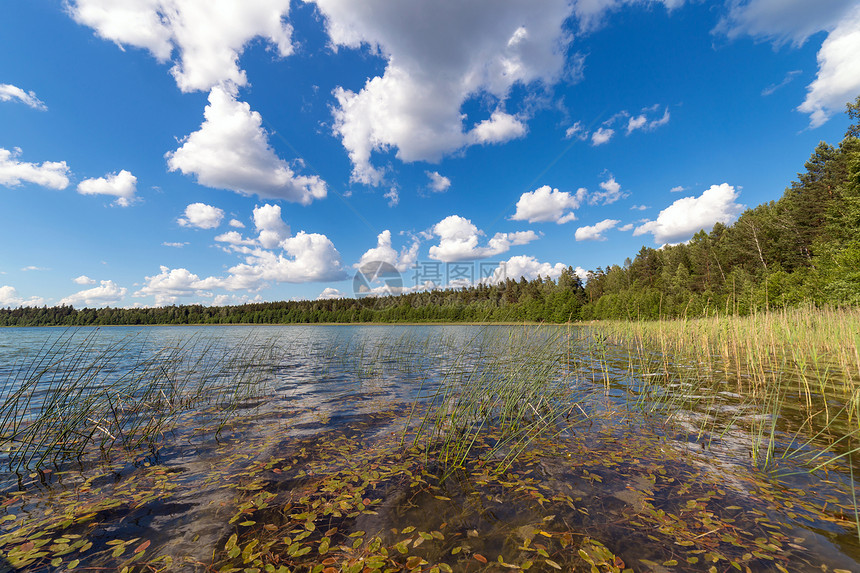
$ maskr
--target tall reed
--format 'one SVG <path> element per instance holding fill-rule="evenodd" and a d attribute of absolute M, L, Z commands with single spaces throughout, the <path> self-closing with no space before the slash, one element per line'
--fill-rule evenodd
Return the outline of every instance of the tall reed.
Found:
<path fill-rule="evenodd" d="M 97 330 L 86 333 L 69 331 L 41 349 L 30 363 L 19 365 L 12 377 L 0 382 L 0 463 L 19 471 L 80 458 L 93 451 L 107 453 L 116 446 L 128 450 L 157 445 L 183 413 L 206 406 L 214 407 L 222 420 L 242 400 L 265 395 L 274 346 L 268 342 L 248 339 L 233 347 L 219 347 L 193 337 L 175 345 L 144 345 L 134 354 L 139 342 L 132 337 L 101 347 Z"/>

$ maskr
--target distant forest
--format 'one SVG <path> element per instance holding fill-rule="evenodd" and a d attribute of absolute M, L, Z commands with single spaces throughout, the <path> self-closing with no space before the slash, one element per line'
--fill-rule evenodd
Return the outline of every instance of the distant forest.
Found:
<path fill-rule="evenodd" d="M 711 232 L 700 231 L 687 243 L 655 249 L 644 246 L 631 260 L 590 271 L 584 284 L 570 267 L 556 280 L 539 277 L 533 281 L 508 279 L 498 284 L 376 298 L 278 302 L 219 307 L 192 305 L 132 309 L 55 307 L 0 309 L 0 326 L 95 325 L 324 323 L 458 321 L 495 322 L 545 321 L 560 322 L 599 319 L 655 319 L 661 317 L 695 317 L 719 313 L 747 314 L 754 311 L 807 304 L 834 306 L 860 306 L 860 97 L 846 109 L 852 124 L 837 147 L 821 142 L 780 199 L 746 210 L 731 227 L 717 222 Z"/>

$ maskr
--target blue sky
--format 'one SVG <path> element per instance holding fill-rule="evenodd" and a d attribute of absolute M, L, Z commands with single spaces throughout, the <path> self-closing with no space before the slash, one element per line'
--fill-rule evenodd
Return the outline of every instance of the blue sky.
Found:
<path fill-rule="evenodd" d="M 860 6 L 856 0 L 574 0 L 442 0 L 304 0 L 6 0 L 0 12 L 0 305 L 143 306 L 200 303 L 206 305 L 353 295 L 353 275 L 367 261 L 385 261 L 402 273 L 405 288 L 424 288 L 456 278 L 557 276 L 568 265 L 584 270 L 620 263 L 643 247 L 687 241 L 697 229 L 734 221 L 744 208 L 778 199 L 820 140 L 837 143 L 847 127 L 843 106 L 860 95 Z"/>

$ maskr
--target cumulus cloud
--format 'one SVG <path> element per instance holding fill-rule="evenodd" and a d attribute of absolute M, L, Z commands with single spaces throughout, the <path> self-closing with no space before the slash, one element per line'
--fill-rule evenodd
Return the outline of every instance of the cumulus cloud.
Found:
<path fill-rule="evenodd" d="M 593 146 L 597 146 L 605 144 L 609 142 L 615 133 L 614 129 L 602 127 L 592 133 L 591 138 Z"/>
<path fill-rule="evenodd" d="M 240 221 L 234 218 L 229 221 L 229 225 L 232 227 L 237 228 L 245 228 L 245 225 Z"/>
<path fill-rule="evenodd" d="M 262 119 L 259 113 L 251 110 L 248 104 L 237 100 L 235 92 L 224 86 L 216 86 L 210 93 L 201 128 L 184 139 L 180 148 L 166 154 L 169 170 L 196 176 L 197 182 L 208 187 L 231 190 L 246 195 L 255 194 L 262 198 L 284 199 L 307 205 L 315 199 L 323 198 L 327 195 L 326 183 L 318 177 L 297 175 L 284 160 L 280 159 L 269 145 L 267 132 L 262 128 Z"/>
<path fill-rule="evenodd" d="M 736 203 L 738 194 L 734 187 L 724 183 L 720 185 L 713 185 L 697 197 L 688 197 L 677 200 L 668 207 L 660 212 L 656 220 L 646 222 L 635 229 L 634 236 L 651 233 L 656 244 L 670 243 L 684 241 L 700 230 L 710 230 L 717 221 L 726 224 L 732 223 L 744 209 L 743 205 Z"/>
<path fill-rule="evenodd" d="M 856 9 L 848 16 L 828 35 L 817 55 L 819 67 L 816 78 L 808 87 L 808 92 L 804 102 L 796 109 L 810 115 L 810 125 L 815 128 L 826 122 L 834 113 L 843 111 L 846 103 L 853 102 L 860 90 L 860 14 L 860 4 Z"/>
<path fill-rule="evenodd" d="M 224 282 L 224 288 L 231 290 L 259 290 L 265 283 L 274 282 L 298 283 L 342 280 L 346 278 L 346 272 L 342 265 L 341 257 L 331 241 L 324 235 L 301 231 L 296 236 L 283 240 L 280 245 L 283 253 L 261 250 L 255 250 L 247 254 L 246 262 L 229 269 L 230 275 Z"/>
<path fill-rule="evenodd" d="M 73 282 L 80 285 L 91 285 L 96 283 L 96 281 L 85 275 L 82 275 L 73 279 Z"/>
<path fill-rule="evenodd" d="M 255 207 L 253 211 L 253 218 L 256 230 L 258 231 L 258 240 L 263 247 L 271 249 L 276 247 L 284 240 L 290 236 L 290 228 L 283 220 L 281 214 L 281 207 L 278 205 L 264 204 L 263 206 Z"/>
<path fill-rule="evenodd" d="M 447 177 L 441 175 L 437 172 L 433 171 L 424 171 L 430 180 L 429 188 L 434 192 L 438 193 L 442 193 L 448 190 L 451 186 L 451 180 Z"/>
<path fill-rule="evenodd" d="M 188 245 L 190 243 L 186 242 L 162 242 L 162 246 L 165 246 L 175 248 L 183 248 L 183 247 Z"/>
<path fill-rule="evenodd" d="M 7 285 L 0 286 L 0 308 L 34 307 L 45 305 L 45 300 L 40 297 L 36 297 L 24 298 L 19 295 L 14 287 Z"/>
<path fill-rule="evenodd" d="M 126 45 L 146 49 L 161 62 L 173 61 L 171 72 L 182 92 L 206 90 L 226 81 L 241 86 L 247 83 L 246 73 L 239 66 L 239 57 L 252 39 L 259 37 L 267 39 L 281 57 L 285 57 L 293 52 L 291 37 L 293 28 L 284 21 L 289 12 L 290 0 L 219 0 L 212 2 L 196 0 L 68 0 L 68 11 L 76 21 L 93 29 L 100 37 L 114 42 L 121 47 Z"/>
<path fill-rule="evenodd" d="M 0 101 L 12 101 L 16 100 L 32 108 L 43 111 L 47 111 L 47 107 L 43 102 L 38 99 L 33 91 L 26 92 L 20 88 L 10 84 L 0 84 Z"/>
<path fill-rule="evenodd" d="M 633 223 L 629 223 L 617 228 L 620 231 L 625 232 L 633 230 L 635 226 Z"/>
<path fill-rule="evenodd" d="M 823 31 L 828 34 L 818 53 L 818 71 L 816 79 L 808 86 L 808 94 L 797 110 L 810 115 L 810 126 L 819 127 L 834 114 L 843 110 L 846 103 L 853 101 L 860 89 L 860 62 L 856 56 L 860 49 L 860 7 L 855 0 L 831 0 L 827 2 L 809 2 L 805 0 L 731 0 L 729 10 L 716 27 L 714 32 L 726 34 L 731 40 L 745 34 L 757 39 L 768 39 L 780 45 L 790 42 L 797 47 L 802 45 L 812 36 Z"/>
<path fill-rule="evenodd" d="M 127 292 L 127 288 L 121 287 L 111 280 L 100 281 L 100 286 L 80 291 L 64 298 L 59 301 L 59 305 L 65 305 L 93 307 L 107 306 L 120 302 L 125 296 Z"/>
<path fill-rule="evenodd" d="M 478 246 L 480 236 L 485 235 L 470 220 L 456 215 L 451 215 L 438 223 L 432 228 L 432 233 L 440 238 L 439 245 L 431 246 L 429 250 L 430 258 L 446 262 L 453 262 L 465 260 L 473 260 L 497 255 L 506 252 L 513 246 L 526 244 L 539 238 L 535 231 L 526 231 L 510 233 L 496 233 L 488 242 L 486 246 Z"/>
<path fill-rule="evenodd" d="M 594 193 L 587 199 L 590 205 L 607 205 L 615 202 L 627 196 L 626 194 L 621 191 L 621 185 L 616 181 L 614 177 L 610 177 L 607 181 L 601 182 L 599 185 L 602 190 Z"/>
<path fill-rule="evenodd" d="M 492 113 L 490 118 L 482 121 L 473 128 L 471 135 L 474 142 L 483 144 L 490 143 L 501 143 L 506 141 L 524 136 L 527 130 L 526 125 L 512 115 L 497 110 Z"/>
<path fill-rule="evenodd" d="M 345 298 L 345 294 L 335 288 L 331 287 L 326 287 L 320 294 L 317 298 L 317 300 L 325 300 L 340 299 Z"/>
<path fill-rule="evenodd" d="M 225 213 L 222 209 L 199 202 L 190 204 L 185 209 L 184 217 L 179 217 L 178 222 L 181 226 L 192 227 L 203 229 L 213 229 L 218 227 L 223 219 Z"/>
<path fill-rule="evenodd" d="M 553 265 L 549 263 L 538 261 L 535 257 L 526 255 L 514 256 L 500 264 L 493 276 L 501 280 L 508 278 L 518 280 L 523 277 L 530 281 L 535 279 L 539 276 L 546 278 L 548 277 L 556 280 L 568 266 L 559 262 Z"/>
<path fill-rule="evenodd" d="M 245 239 L 238 231 L 228 231 L 228 232 L 218 235 L 214 237 L 214 241 L 227 243 L 231 245 L 238 246 L 242 245 L 249 246 L 253 246 L 257 245 L 257 241 L 254 239 Z"/>
<path fill-rule="evenodd" d="M 162 306 L 176 304 L 181 297 L 198 296 L 205 295 L 208 291 L 221 285 L 221 279 L 213 278 L 201 279 L 196 275 L 184 268 L 171 269 L 166 266 L 161 266 L 159 275 L 145 277 L 145 285 L 133 295 L 137 297 L 153 295 L 156 306 Z"/>
<path fill-rule="evenodd" d="M 144 286 L 134 293 L 135 297 L 154 296 L 157 305 L 173 304 L 186 297 L 217 299 L 216 290 L 256 292 L 273 283 L 297 283 L 344 280 L 347 276 L 339 252 L 325 235 L 301 232 L 291 238 L 289 226 L 282 219 L 280 205 L 265 204 L 254 208 L 253 219 L 257 237 L 244 237 L 236 230 L 227 231 L 213 238 L 224 252 L 240 255 L 242 262 L 229 268 L 225 276 L 211 276 L 203 278 L 185 268 L 173 268 L 162 266 L 158 274 L 146 277 Z"/>
<path fill-rule="evenodd" d="M 100 178 L 87 179 L 81 182 L 77 187 L 78 193 L 85 195 L 107 195 L 117 197 L 113 203 L 115 206 L 126 207 L 130 206 L 135 200 L 135 194 L 137 190 L 137 179 L 133 174 L 126 170 L 122 170 L 118 173 L 112 173 Z"/>
<path fill-rule="evenodd" d="M 41 186 L 59 190 L 65 189 L 69 184 L 69 178 L 70 170 L 65 161 L 59 162 L 51 162 L 47 161 L 40 164 L 17 161 L 22 152 L 20 148 L 16 148 L 12 151 L 0 147 L 0 185 L 11 187 L 17 186 L 25 182 L 36 184 Z"/>
<path fill-rule="evenodd" d="M 377 246 L 368 250 L 361 256 L 359 261 L 354 267 L 359 268 L 368 263 L 375 262 L 384 262 L 389 264 L 396 268 L 399 272 L 404 272 L 415 264 L 418 255 L 419 243 L 416 239 L 408 248 L 403 246 L 399 252 L 392 247 L 392 242 L 390 230 L 385 230 L 377 236 Z"/>
<path fill-rule="evenodd" d="M 516 212 L 510 219 L 515 220 L 524 220 L 530 223 L 539 222 L 553 222 L 561 224 L 576 220 L 574 210 L 579 208 L 586 196 L 586 190 L 580 187 L 574 195 L 568 192 L 561 192 L 557 189 L 552 189 L 547 184 L 531 192 L 523 193 L 516 205 Z"/>
<path fill-rule="evenodd" d="M 537 11 L 529 0 L 481 0 L 445 3 L 335 0 L 316 0 L 333 46 L 359 49 L 364 45 L 387 62 L 383 75 L 371 78 L 358 93 L 342 87 L 335 88 L 334 133 L 340 137 L 353 165 L 352 180 L 376 186 L 383 181 L 384 171 L 371 163 L 372 152 L 395 150 L 400 161 L 436 161 L 445 155 L 469 145 L 501 142 L 523 135 L 527 129 L 522 118 L 503 110 L 511 89 L 515 85 L 533 86 L 552 85 L 564 74 L 565 50 L 571 39 L 563 24 L 572 10 L 567 0 L 547 0 Z M 487 119 L 461 117 L 461 108 L 468 99 L 488 94 L 496 104 Z M 469 120 L 474 126 L 471 130 L 466 127 Z"/>
<path fill-rule="evenodd" d="M 676 186 L 670 189 L 670 192 L 676 193 L 677 192 L 683 192 L 687 190 L 687 188 L 683 186 L 679 185 L 680 186 Z"/>
<path fill-rule="evenodd" d="M 605 241 L 606 239 L 603 235 L 603 233 L 616 227 L 620 221 L 611 219 L 606 219 L 594 225 L 577 228 L 575 232 L 575 237 L 576 241 L 583 241 L 587 240 L 598 241 Z"/>

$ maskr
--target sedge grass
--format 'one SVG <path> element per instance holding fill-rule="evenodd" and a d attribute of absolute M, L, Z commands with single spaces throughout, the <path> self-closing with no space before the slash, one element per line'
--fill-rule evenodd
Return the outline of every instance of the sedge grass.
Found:
<path fill-rule="evenodd" d="M 24 471 L 83 457 L 94 450 L 105 454 L 117 448 L 127 450 L 156 447 L 183 413 L 206 406 L 216 409 L 219 423 L 223 423 L 238 403 L 265 394 L 273 346 L 250 339 L 232 348 L 223 348 L 192 338 L 177 345 L 158 347 L 146 354 L 129 355 L 132 338 L 100 348 L 96 330 L 88 335 L 69 331 L 41 350 L 30 364 L 16 370 L 17 375 L 0 383 L 0 461 L 11 471 Z"/>

